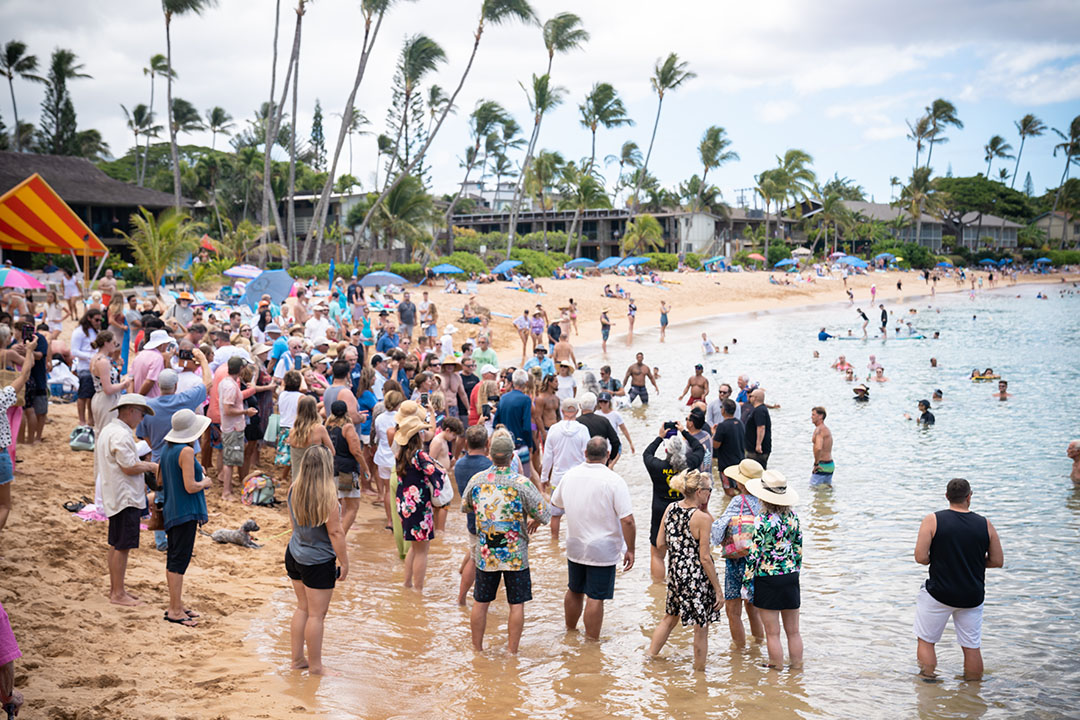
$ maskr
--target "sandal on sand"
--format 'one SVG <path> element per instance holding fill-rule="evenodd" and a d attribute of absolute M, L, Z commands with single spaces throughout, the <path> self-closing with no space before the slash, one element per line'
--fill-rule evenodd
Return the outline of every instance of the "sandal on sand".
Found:
<path fill-rule="evenodd" d="M 197 622 L 189 616 L 179 619 L 174 619 L 169 616 L 167 610 L 164 614 L 164 620 L 170 623 L 184 625 L 182 626 L 195 628 L 197 626 Z"/>
<path fill-rule="evenodd" d="M 76 513 L 83 509 L 87 505 L 82 502 L 70 501 L 63 503 L 64 509 L 72 513 Z"/>

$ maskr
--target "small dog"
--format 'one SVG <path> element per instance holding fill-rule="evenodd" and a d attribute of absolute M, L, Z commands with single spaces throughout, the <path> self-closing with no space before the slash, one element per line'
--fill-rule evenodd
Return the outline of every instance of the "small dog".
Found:
<path fill-rule="evenodd" d="M 220 529 L 215 531 L 211 534 L 199 529 L 200 533 L 209 537 L 217 543 L 222 544 L 230 544 L 229 543 L 248 548 L 257 549 L 263 547 L 259 544 L 255 543 L 253 538 L 249 533 L 260 531 L 259 527 L 254 519 L 249 519 L 238 530 Z"/>

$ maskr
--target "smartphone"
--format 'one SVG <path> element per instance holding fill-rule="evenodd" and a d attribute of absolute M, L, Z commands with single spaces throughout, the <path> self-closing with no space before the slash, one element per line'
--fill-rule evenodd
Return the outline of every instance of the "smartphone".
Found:
<path fill-rule="evenodd" d="M 28 322 L 23 324 L 21 332 L 23 342 L 29 341 L 35 339 L 35 328 L 33 324 Z"/>
<path fill-rule="evenodd" d="M 481 408 L 481 415 L 488 418 L 491 414 L 491 405 L 484 403 Z"/>
<path fill-rule="evenodd" d="M 425 407 L 428 405 L 429 397 L 428 393 L 425 392 L 420 395 L 420 405 Z"/>
<path fill-rule="evenodd" d="M 178 352 L 178 358 L 181 360 L 194 360 L 193 351 L 190 349 L 180 349 Z"/>

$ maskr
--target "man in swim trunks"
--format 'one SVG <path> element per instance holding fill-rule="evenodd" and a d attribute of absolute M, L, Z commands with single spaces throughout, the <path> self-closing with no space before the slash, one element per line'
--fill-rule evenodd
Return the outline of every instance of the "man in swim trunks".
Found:
<path fill-rule="evenodd" d="M 812 439 L 814 462 L 810 482 L 810 486 L 823 485 L 832 485 L 832 480 L 835 467 L 832 458 L 832 447 L 833 441 L 831 430 L 825 425 L 826 411 L 823 406 L 815 406 L 811 412 L 811 420 L 815 428 Z"/>
<path fill-rule="evenodd" d="M 879 304 L 879 308 L 881 311 L 881 329 L 883 338 L 887 337 L 888 312 L 885 309 L 883 304 Z"/>
<path fill-rule="evenodd" d="M 652 370 L 643 362 L 643 353 L 639 352 L 636 356 L 636 362 L 629 366 L 624 377 L 623 383 L 625 386 L 629 382 L 630 387 L 627 396 L 631 404 L 635 397 L 640 397 L 642 405 L 648 405 L 649 397 L 645 382 L 647 378 L 652 384 L 655 391 L 659 392 Z"/>
<path fill-rule="evenodd" d="M 690 396 L 687 402 L 688 407 L 697 402 L 705 402 L 709 389 L 708 379 L 704 376 L 702 363 L 695 365 L 695 374 L 688 379 L 686 386 L 678 398 L 681 401 L 688 391 Z"/>
<path fill-rule="evenodd" d="M 1003 380 L 999 380 L 998 385 L 998 393 L 993 394 L 991 396 L 999 399 L 1003 401 L 1008 399 L 1012 394 L 1007 392 L 1008 385 L 1007 381 Z"/>
<path fill-rule="evenodd" d="M 547 432 L 559 419 L 559 413 L 560 401 L 556 394 L 558 383 L 554 376 L 548 376 L 543 379 L 541 390 L 533 402 L 532 418 L 541 442 L 546 442 Z"/>

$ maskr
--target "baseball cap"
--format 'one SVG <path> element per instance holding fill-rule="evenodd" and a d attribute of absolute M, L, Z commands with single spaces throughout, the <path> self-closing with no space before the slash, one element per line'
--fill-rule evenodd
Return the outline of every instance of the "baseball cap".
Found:
<path fill-rule="evenodd" d="M 504 457 L 514 452 L 514 442 L 512 438 L 506 435 L 501 434 L 492 438 L 490 444 L 490 453 L 493 455 L 503 456 Z"/>
<path fill-rule="evenodd" d="M 603 391 L 597 396 L 597 402 L 611 402 L 612 398 L 611 392 Z"/>
<path fill-rule="evenodd" d="M 269 334 L 270 333 L 282 334 L 281 328 L 275 323 L 271 323 L 266 326 L 265 332 Z"/>
<path fill-rule="evenodd" d="M 699 364 L 694 365 L 695 369 L 701 370 L 704 369 L 702 364 L 699 363 Z"/>
<path fill-rule="evenodd" d="M 497 369 L 493 365 L 489 364 L 485 364 L 480 371 L 481 375 L 488 374 L 497 374 Z"/>

